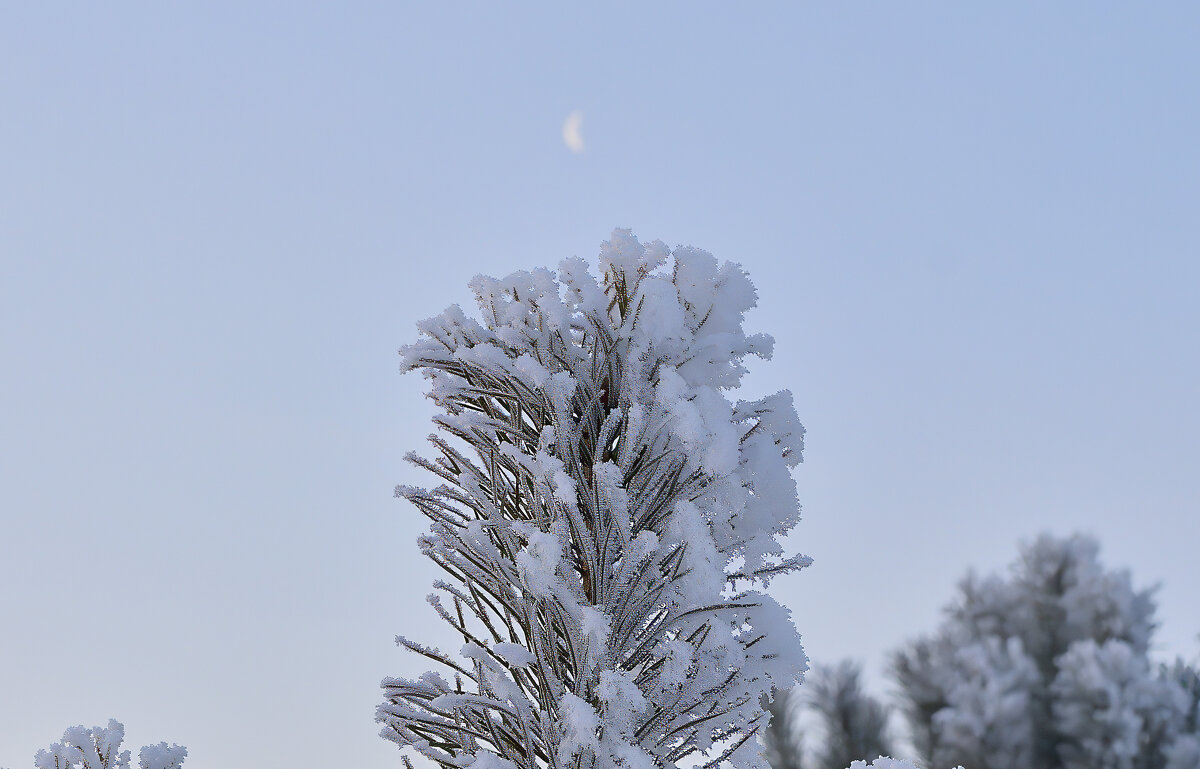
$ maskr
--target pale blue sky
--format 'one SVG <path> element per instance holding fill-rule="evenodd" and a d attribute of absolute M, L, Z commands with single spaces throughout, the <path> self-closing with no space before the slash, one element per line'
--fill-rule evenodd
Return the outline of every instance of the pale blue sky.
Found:
<path fill-rule="evenodd" d="M 467 297 L 466 280 L 593 254 L 614 225 L 742 263 L 762 297 L 748 325 L 777 336 L 776 356 L 747 380 L 751 394 L 788 386 L 809 432 L 806 461 L 797 474 L 806 516 L 793 541 L 817 563 L 779 586 L 815 659 L 864 658 L 879 689 L 884 652 L 931 626 L 964 570 L 997 568 L 1039 530 L 1095 532 L 1111 565 L 1130 565 L 1139 584 L 1160 582 L 1160 654 L 1200 652 L 1196 517 L 1200 493 L 1200 266 L 1200 8 L 1192 3 L 1093 3 L 695 4 L 560 5 L 9 2 L 0 7 L 0 544 L 0 766 L 23 767 L 68 724 L 124 720 L 133 746 L 164 739 L 189 745 L 191 768 L 399 766 L 372 720 L 379 678 L 424 668 L 392 647 L 394 634 L 441 639 L 422 598 L 434 576 L 412 543 L 422 524 L 391 488 L 424 480 L 400 461 L 430 430 L 419 377 L 399 378 L 395 348 L 413 339 L 415 322 Z M 565 148 L 560 125 L 573 110 L 583 111 L 584 154 Z"/>

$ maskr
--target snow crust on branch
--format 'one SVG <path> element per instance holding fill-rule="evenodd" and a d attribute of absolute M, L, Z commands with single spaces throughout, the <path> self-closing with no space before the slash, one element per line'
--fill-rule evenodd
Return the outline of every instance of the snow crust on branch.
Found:
<path fill-rule="evenodd" d="M 767 722 L 763 707 L 773 689 L 794 685 L 807 665 L 789 612 L 763 591 L 773 577 L 807 566 L 809 558 L 785 553 L 778 539 L 800 520 L 792 469 L 801 461 L 804 432 L 787 391 L 756 400 L 731 402 L 726 394 L 740 385 L 748 356 L 770 357 L 770 336 L 744 333 L 743 316 L 758 300 L 746 272 L 701 250 L 642 242 L 620 228 L 601 247 L 597 278 L 583 259 L 567 259 L 559 267 L 472 279 L 479 319 L 455 306 L 419 324 L 421 339 L 401 350 L 402 371 L 422 371 L 437 406 L 436 458 L 408 457 L 444 482 L 434 489 L 397 488 L 432 524 L 419 546 L 449 577 L 429 599 L 435 610 L 468 644 L 457 658 L 400 638 L 401 644 L 436 661 L 454 681 L 435 674 L 384 680 L 385 700 L 376 713 L 385 737 L 445 767 L 547 767 L 647 769 L 684 763 L 756 769 L 766 767 L 756 736 Z"/>

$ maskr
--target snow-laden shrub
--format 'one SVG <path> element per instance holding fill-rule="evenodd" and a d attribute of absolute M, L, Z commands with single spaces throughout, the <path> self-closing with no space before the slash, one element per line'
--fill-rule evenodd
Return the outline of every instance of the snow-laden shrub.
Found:
<path fill-rule="evenodd" d="M 437 489 L 398 488 L 432 523 L 419 547 L 448 575 L 428 601 L 465 642 L 456 656 L 401 638 L 398 642 L 440 665 L 417 679 L 386 679 L 378 714 L 383 736 L 445 767 L 492 769 L 559 767 L 646 769 L 692 762 L 765 767 L 758 741 L 771 691 L 795 684 L 806 663 L 788 611 L 762 590 L 773 576 L 806 566 L 808 558 L 785 554 L 778 539 L 800 519 L 791 469 L 801 460 L 803 431 L 787 391 L 757 400 L 730 402 L 726 394 L 739 386 L 748 356 L 769 357 L 771 337 L 743 332 L 743 314 L 756 303 L 755 289 L 742 269 L 696 249 L 641 243 L 624 229 L 602 245 L 598 280 L 578 257 L 562 262 L 557 272 L 541 269 L 471 282 L 481 313 L 476 320 L 455 306 L 419 325 L 422 340 L 402 350 L 403 370 L 420 370 L 431 382 L 430 398 L 439 406 L 436 459 L 408 456 L 444 481 Z"/>
<path fill-rule="evenodd" d="M 96 726 L 89 728 L 82 726 L 73 726 L 65 730 L 61 741 L 53 744 L 47 749 L 38 751 L 35 760 L 35 769 L 129 769 L 131 758 L 130 750 L 120 750 L 124 739 L 124 726 L 118 721 L 110 719 L 106 727 Z M 139 753 L 139 769 L 180 769 L 187 755 L 186 747 L 163 742 L 156 745 L 142 747 Z"/>

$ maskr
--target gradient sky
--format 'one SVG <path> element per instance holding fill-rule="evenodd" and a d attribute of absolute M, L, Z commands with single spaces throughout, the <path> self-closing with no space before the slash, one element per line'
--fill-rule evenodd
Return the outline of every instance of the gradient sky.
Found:
<path fill-rule="evenodd" d="M 965 570 L 998 568 L 1040 530 L 1095 532 L 1110 566 L 1129 565 L 1139 586 L 1161 582 L 1158 654 L 1196 657 L 1200 625 L 1196 522 L 1200 495 L 1200 87 L 1200 6 L 1193 3 L 901 3 L 604 5 L 232 3 L 6 3 L 0 7 L 0 700 L 0 766 L 24 767 L 69 724 L 124 720 L 131 746 L 167 739 L 190 747 L 190 768 L 400 766 L 372 719 L 380 679 L 425 668 L 392 646 L 393 635 L 444 639 L 423 599 L 435 574 L 412 542 L 424 525 L 391 488 L 425 480 L 401 461 L 430 431 L 421 378 L 398 376 L 396 349 L 414 338 L 416 321 L 469 298 L 467 280 L 594 254 L 613 227 L 704 249 L 747 268 L 761 295 L 747 326 L 776 335 L 776 355 L 747 378 L 748 395 L 790 387 L 809 437 L 797 478 L 806 516 L 792 542 L 817 562 L 778 586 L 815 660 L 859 657 L 882 692 L 885 652 L 932 625 Z M 562 122 L 580 110 L 585 152 L 564 146 Z"/>

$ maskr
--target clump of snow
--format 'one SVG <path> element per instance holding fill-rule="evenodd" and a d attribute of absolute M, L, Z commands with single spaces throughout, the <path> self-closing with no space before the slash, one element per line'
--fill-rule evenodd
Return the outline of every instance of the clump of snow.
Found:
<path fill-rule="evenodd" d="M 559 705 L 559 717 L 562 732 L 559 747 L 560 760 L 567 764 L 585 750 L 594 750 L 597 746 L 597 734 L 600 724 L 599 717 L 592 705 L 574 694 L 566 693 L 561 699 Z"/>
<path fill-rule="evenodd" d="M 467 765 L 467 769 L 519 769 L 516 763 L 489 752 L 480 752 L 475 754 Z"/>
<path fill-rule="evenodd" d="M 161 742 L 155 745 L 143 746 L 139 752 L 139 769 L 180 769 L 187 755 L 187 748 L 177 745 L 169 745 L 165 742 Z"/>
<path fill-rule="evenodd" d="M 519 667 L 525 667 L 533 664 L 536 658 L 529 650 L 519 644 L 502 642 L 497 642 L 493 644 L 492 649 L 509 664 Z"/>

